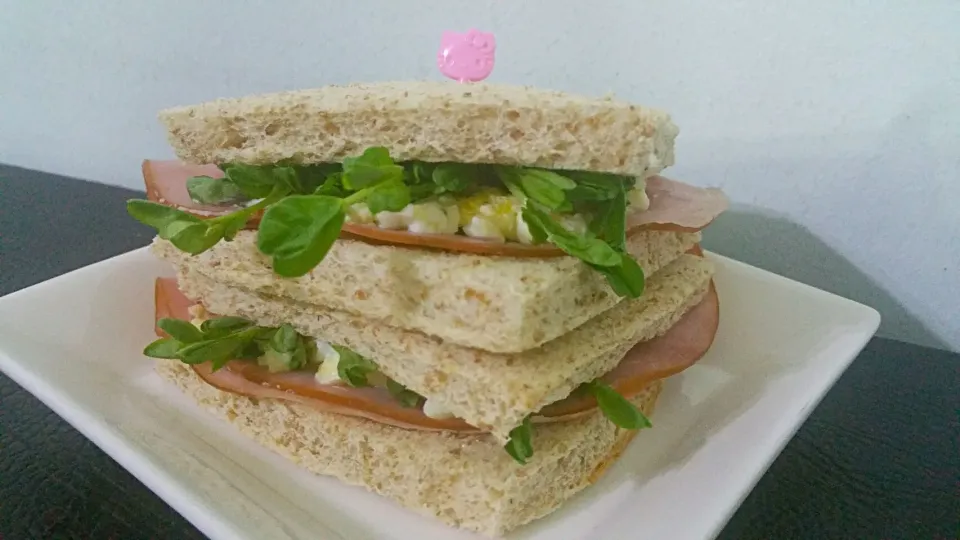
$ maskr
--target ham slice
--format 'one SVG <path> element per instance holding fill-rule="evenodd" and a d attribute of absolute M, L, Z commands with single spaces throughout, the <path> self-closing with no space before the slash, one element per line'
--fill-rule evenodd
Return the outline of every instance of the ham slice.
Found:
<path fill-rule="evenodd" d="M 693 232 L 701 230 L 712 222 L 729 204 L 721 190 L 699 188 L 657 176 L 647 179 L 647 191 L 651 206 L 647 210 L 629 214 L 627 222 L 628 236 L 644 230 Z M 439 234 L 421 234 L 398 230 L 383 229 L 372 225 L 344 223 L 340 237 L 355 239 L 377 244 L 400 245 L 486 255 L 520 257 L 553 257 L 565 255 L 560 249 L 550 244 L 532 245 L 511 242 L 503 243 L 459 235 Z M 204 206 L 191 200 L 186 189 L 187 178 L 204 175 L 219 178 L 224 174 L 214 165 L 189 165 L 174 161 L 145 160 L 142 167 L 148 198 L 204 218 L 226 214 L 238 210 L 237 206 Z M 256 228 L 261 216 L 258 212 L 247 224 L 247 228 Z"/>
<path fill-rule="evenodd" d="M 235 206 L 212 206 L 199 204 L 191 199 L 186 187 L 186 182 L 190 177 L 199 176 L 209 176 L 215 178 L 223 178 L 223 172 L 215 165 L 186 165 L 178 161 L 143 160 L 142 168 L 148 199 L 159 203 L 168 205 L 200 217 L 214 217 L 235 211 L 240 208 Z"/>
<path fill-rule="evenodd" d="M 650 230 L 696 232 L 701 230 L 711 223 L 718 215 L 727 209 L 729 201 L 719 188 L 700 188 L 658 176 L 653 176 L 646 180 L 646 192 L 651 202 L 647 210 L 628 214 L 627 231 Z"/>
<path fill-rule="evenodd" d="M 364 418 L 398 427 L 421 430 L 471 432 L 479 430 L 459 419 L 434 419 L 424 415 L 421 408 L 404 408 L 385 389 L 377 387 L 354 388 L 340 385 L 319 384 L 310 372 L 271 373 L 254 362 L 235 360 L 214 373 L 208 364 L 193 365 L 195 372 L 209 384 L 222 390 L 256 398 L 280 399 L 300 403 L 322 411 Z M 682 371 L 697 362 L 712 345 L 719 321 L 719 301 L 712 283 L 707 296 L 664 335 L 633 347 L 617 367 L 601 378 L 625 397 L 636 395 L 650 383 Z M 175 279 L 162 277 L 155 282 L 156 318 L 169 317 L 190 320 L 189 307 L 194 304 L 179 291 Z M 597 406 L 591 395 L 575 393 L 565 399 L 545 407 L 533 421 L 539 423 L 563 421 L 589 413 Z M 164 335 L 157 327 L 157 335 Z"/>

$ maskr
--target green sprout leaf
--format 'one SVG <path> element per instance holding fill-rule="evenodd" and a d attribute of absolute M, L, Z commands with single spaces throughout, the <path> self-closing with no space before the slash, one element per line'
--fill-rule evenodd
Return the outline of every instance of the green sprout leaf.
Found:
<path fill-rule="evenodd" d="M 509 455 L 516 461 L 521 464 L 526 464 L 529 459 L 533 456 L 532 435 L 532 426 L 529 415 L 524 420 L 522 424 L 509 432 L 510 437 L 504 448 Z"/>
<path fill-rule="evenodd" d="M 243 193 L 235 183 L 226 178 L 214 178 L 207 176 L 198 176 L 189 178 L 186 182 L 186 187 L 191 199 L 196 202 L 209 205 L 227 205 L 236 204 L 246 199 Z"/>
<path fill-rule="evenodd" d="M 232 183 L 249 199 L 265 198 L 271 194 L 278 183 L 286 184 L 289 188 L 289 178 L 296 175 L 290 167 L 259 166 L 240 164 L 230 164 L 224 167 L 225 177 Z"/>
<path fill-rule="evenodd" d="M 458 193 L 466 190 L 466 189 L 479 183 L 480 179 L 480 168 L 474 165 L 451 163 L 442 163 L 436 165 L 433 169 L 431 175 L 432 181 L 440 188 L 439 193 Z"/>
<path fill-rule="evenodd" d="M 585 201 L 608 201 L 614 199 L 625 186 L 628 177 L 579 171 L 565 171 L 564 175 L 574 181 L 577 186 L 567 193 L 569 200 L 578 202 Z"/>
<path fill-rule="evenodd" d="M 389 378 L 386 381 L 386 388 L 395 399 L 404 407 L 410 408 L 417 407 L 420 403 L 422 399 L 422 396 L 408 389 L 403 385 Z"/>
<path fill-rule="evenodd" d="M 151 343 L 144 349 L 143 354 L 148 357 L 163 359 L 178 359 L 179 353 L 184 344 L 172 338 L 161 338 Z"/>
<path fill-rule="evenodd" d="M 342 198 L 346 196 L 348 192 L 343 186 L 342 181 L 342 172 L 337 172 L 331 173 L 325 177 L 321 185 L 314 189 L 313 195 L 324 195 L 333 197 Z"/>
<path fill-rule="evenodd" d="M 409 164 L 409 178 L 406 183 L 413 185 L 422 184 L 434 184 L 436 183 L 432 176 L 436 165 L 423 162 L 413 162 Z"/>
<path fill-rule="evenodd" d="M 261 365 L 266 366 L 271 373 L 291 371 L 304 367 L 307 362 L 307 353 L 303 338 L 290 324 L 282 324 L 273 334 L 266 346 L 263 355 L 258 361 Z"/>
<path fill-rule="evenodd" d="M 544 237 L 565 252 L 580 259 L 605 276 L 612 289 L 619 295 L 631 298 L 640 297 L 645 287 L 645 277 L 641 266 L 628 254 L 618 251 L 605 241 L 594 237 L 578 235 L 567 230 L 551 216 L 528 201 L 521 214 L 535 240 Z"/>
<path fill-rule="evenodd" d="M 388 181 L 380 184 L 373 188 L 367 197 L 366 202 L 371 213 L 376 214 L 382 211 L 399 212 L 411 202 L 411 192 L 409 187 L 399 181 Z"/>
<path fill-rule="evenodd" d="M 193 365 L 211 362 L 215 370 L 220 368 L 229 360 L 235 357 L 247 342 L 241 336 L 233 335 L 218 339 L 202 341 L 185 346 L 179 352 L 179 358 L 183 363 Z"/>
<path fill-rule="evenodd" d="M 609 284 L 617 295 L 629 298 L 639 298 L 645 289 L 645 275 L 643 270 L 636 261 L 631 256 L 624 254 L 620 264 L 614 267 L 605 267 L 590 265 L 596 270 L 605 276 Z"/>
<path fill-rule="evenodd" d="M 298 277 L 304 275 L 321 262 L 339 235 L 345 218 L 341 200 L 333 197 L 318 195 L 296 195 L 289 196 L 270 206 L 263 215 L 259 229 L 257 243 L 259 250 L 272 258 L 274 271 L 283 277 Z"/>
<path fill-rule="evenodd" d="M 348 348 L 334 345 L 333 347 L 340 356 L 338 364 L 338 375 L 342 379 L 349 385 L 355 387 L 369 386 L 368 376 L 377 371 L 377 366 L 370 360 L 362 356 Z"/>
<path fill-rule="evenodd" d="M 542 169 L 524 169 L 500 166 L 495 168 L 497 176 L 512 194 L 525 201 L 522 216 L 535 243 L 549 241 L 571 256 L 579 258 L 606 277 L 611 287 L 618 295 L 633 298 L 640 297 L 646 285 L 643 270 L 630 255 L 625 252 L 626 238 L 626 188 L 633 183 L 621 176 L 567 171 L 562 174 Z M 578 203 L 577 208 L 589 208 L 596 215 L 590 225 L 590 234 L 578 234 L 567 230 L 550 212 L 564 212 L 573 209 L 573 201 Z"/>
<path fill-rule="evenodd" d="M 342 180 L 343 186 L 349 190 L 354 191 L 389 181 L 403 181 L 403 167 L 394 163 L 387 149 L 383 147 L 369 147 L 359 156 L 344 158 L 343 163 L 343 175 Z"/>
<path fill-rule="evenodd" d="M 578 235 L 569 231 L 547 213 L 528 203 L 524 205 L 522 213 L 523 218 L 532 231 L 537 228 L 548 240 L 567 253 L 593 265 L 606 267 L 617 266 L 621 263 L 622 256 L 604 241 L 594 238 Z"/>
<path fill-rule="evenodd" d="M 299 194 L 324 194 L 337 196 L 333 193 L 316 193 L 330 181 L 331 187 L 339 182 L 339 178 L 342 173 L 342 167 L 338 164 L 323 163 L 323 164 L 298 165 L 293 167 L 298 178 Z"/>
<path fill-rule="evenodd" d="M 299 333 L 289 324 L 285 323 L 279 327 L 270 339 L 269 346 L 273 349 L 277 351 L 286 353 L 295 351 L 301 346 Z"/>
<path fill-rule="evenodd" d="M 175 340 L 185 344 L 195 343 L 204 339 L 202 331 L 189 322 L 181 319 L 171 318 L 163 318 L 157 321 L 157 326 Z"/>
<path fill-rule="evenodd" d="M 614 424 L 619 427 L 632 430 L 651 427 L 649 419 L 632 403 L 608 385 L 598 380 L 588 383 L 588 389 L 595 398 L 602 413 Z"/>
<path fill-rule="evenodd" d="M 208 319 L 202 322 L 199 329 L 203 333 L 204 339 L 214 339 L 228 335 L 253 326 L 252 321 L 239 317 L 224 317 L 220 317 Z"/>
<path fill-rule="evenodd" d="M 554 211 L 567 211 L 572 210 L 572 206 L 567 197 L 567 192 L 574 189 L 577 185 L 573 180 L 554 172 L 540 169 L 523 169 L 518 171 L 517 176 L 521 188 L 528 197 L 547 208 Z"/>
<path fill-rule="evenodd" d="M 212 220 L 186 224 L 177 230 L 169 239 L 172 244 L 182 251 L 195 255 L 203 252 L 209 249 L 219 242 L 224 236 L 225 228 L 222 222 L 217 222 Z"/>
<path fill-rule="evenodd" d="M 285 183 L 275 183 L 268 196 L 256 204 L 219 217 L 204 220 L 185 212 L 152 201 L 132 200 L 127 202 L 128 213 L 137 220 L 156 229 L 160 237 L 169 241 L 176 247 L 182 251 L 195 255 L 207 250 L 217 244 L 221 239 L 232 240 L 238 232 L 242 229 L 253 214 L 281 199 L 290 192 L 290 187 Z"/>
<path fill-rule="evenodd" d="M 626 240 L 626 193 L 621 184 L 615 188 L 616 193 L 610 200 L 595 204 L 594 211 L 596 216 L 591 223 L 591 230 L 597 237 L 606 241 L 613 249 L 622 253 L 625 252 Z"/>
<path fill-rule="evenodd" d="M 127 201 L 127 212 L 135 219 L 157 230 L 160 237 L 164 239 L 168 239 L 191 223 L 201 222 L 200 218 L 171 207 L 150 201 L 136 199 Z"/>

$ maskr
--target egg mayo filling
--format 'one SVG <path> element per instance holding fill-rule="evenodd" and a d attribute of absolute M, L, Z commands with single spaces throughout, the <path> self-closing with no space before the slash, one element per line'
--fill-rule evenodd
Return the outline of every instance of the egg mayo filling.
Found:
<path fill-rule="evenodd" d="M 625 195 L 622 205 L 631 213 L 646 211 L 650 205 L 645 179 L 608 174 L 516 167 L 452 163 L 392 162 L 387 166 L 381 163 L 368 168 L 385 175 L 388 166 L 396 167 L 399 182 L 387 181 L 374 191 L 384 195 L 350 204 L 345 209 L 345 222 L 413 233 L 459 235 L 499 242 L 516 242 L 529 245 L 539 243 L 521 214 L 527 197 L 544 204 L 557 222 L 566 230 L 577 235 L 590 234 L 590 223 L 605 216 L 608 207 L 591 203 L 612 200 L 621 185 Z M 350 182 L 351 163 L 340 164 L 259 166 L 258 169 L 289 168 L 299 177 L 296 181 L 301 185 L 313 181 L 313 193 L 347 197 L 354 188 L 367 189 L 362 182 Z M 220 204 L 228 202 L 248 207 L 256 205 L 265 198 L 245 198 L 241 179 L 240 189 L 232 190 L 232 197 L 226 201 L 220 191 L 211 199 L 210 190 L 196 189 L 190 191 L 191 199 L 197 204 Z M 573 194 L 571 200 L 563 200 L 568 191 Z"/>
<path fill-rule="evenodd" d="M 346 222 L 363 225 L 373 225 L 383 229 L 402 230 L 418 234 L 454 234 L 500 242 L 518 242 L 524 244 L 534 244 L 535 240 L 522 216 L 523 200 L 506 189 L 485 186 L 463 196 L 441 195 L 407 205 L 398 212 L 384 211 L 373 214 L 367 203 L 362 202 L 351 205 L 346 212 Z M 553 216 L 567 231 L 580 235 L 587 234 L 594 215 L 588 212 L 557 213 Z M 626 194 L 627 212 L 639 212 L 649 209 L 650 201 L 645 190 L 645 179 L 638 179 L 635 184 Z"/>
<path fill-rule="evenodd" d="M 254 352 L 236 360 L 255 363 L 273 373 L 299 371 L 312 373 L 318 384 L 357 387 L 373 387 L 386 389 L 401 405 L 408 407 L 421 406 L 424 415 L 430 418 L 439 419 L 454 418 L 448 410 L 410 390 L 381 373 L 374 362 L 346 347 L 335 345 L 323 340 L 308 338 L 296 333 L 296 347 L 302 347 L 302 356 L 298 361 L 297 348 L 292 351 L 277 351 L 272 344 L 282 328 L 259 327 L 263 335 L 254 339 L 261 344 Z M 201 332 L 209 329 L 203 323 L 217 320 L 200 303 L 189 307 L 190 323 Z M 241 320 L 234 316 L 219 319 Z M 254 326 L 249 320 L 247 326 Z"/>

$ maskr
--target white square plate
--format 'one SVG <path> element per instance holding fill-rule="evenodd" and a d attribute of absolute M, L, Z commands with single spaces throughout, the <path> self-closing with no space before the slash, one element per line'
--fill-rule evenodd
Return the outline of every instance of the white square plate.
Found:
<path fill-rule="evenodd" d="M 0 298 L 0 368 L 91 440 L 212 539 L 417 538 L 421 540 L 475 537 L 415 514 L 366 491 L 308 473 L 239 434 L 231 426 L 207 414 L 157 376 L 140 352 L 153 336 L 153 280 L 170 271 L 143 248 Z M 714 346 L 697 365 L 667 381 L 653 418 L 654 428 L 642 431 L 606 476 L 550 516 L 516 532 L 511 538 L 539 539 L 606 538 L 694 539 L 714 537 L 789 439 L 876 330 L 881 317 L 873 309 L 711 253 L 718 265 L 716 283 L 721 301 L 721 323 Z"/>

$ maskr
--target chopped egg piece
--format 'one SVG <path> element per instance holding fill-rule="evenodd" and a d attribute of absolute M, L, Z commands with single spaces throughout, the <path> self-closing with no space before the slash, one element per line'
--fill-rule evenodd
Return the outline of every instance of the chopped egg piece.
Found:
<path fill-rule="evenodd" d="M 376 214 L 376 221 L 379 227 L 387 229 L 406 229 L 413 220 L 413 204 L 408 204 L 404 209 L 399 212 L 395 212 L 383 211 Z"/>
<path fill-rule="evenodd" d="M 435 419 L 447 419 L 455 417 L 448 409 L 437 404 L 434 400 L 426 399 L 423 404 L 422 411 L 425 416 Z"/>
<path fill-rule="evenodd" d="M 533 237 L 527 224 L 523 218 L 521 213 L 516 214 L 516 223 L 517 241 L 524 244 L 533 244 Z"/>
<path fill-rule="evenodd" d="M 586 218 L 580 214 L 570 214 L 566 215 L 556 215 L 552 216 L 560 223 L 560 225 L 569 231 L 579 235 L 585 235 L 588 229 L 588 224 Z M 528 244 L 533 244 L 533 238 L 528 225 L 523 219 L 521 213 L 516 214 L 516 240 L 521 243 Z"/>
<path fill-rule="evenodd" d="M 513 241 L 532 245 L 533 239 L 528 226 L 522 218 L 522 201 L 516 197 L 492 188 L 485 188 L 476 193 L 460 200 L 446 194 L 431 200 L 409 205 L 399 212 L 381 212 L 370 218 L 364 217 L 363 210 L 369 212 L 369 208 L 350 208 L 357 216 L 348 215 L 348 220 L 358 222 L 363 219 L 369 219 L 382 228 L 408 231 L 423 234 L 456 234 L 460 229 L 466 236 L 500 242 Z M 564 228 L 578 235 L 586 234 L 588 227 L 588 219 L 579 213 L 553 216 Z"/>
<path fill-rule="evenodd" d="M 645 179 L 638 179 L 635 186 L 627 194 L 627 200 L 628 206 L 635 208 L 636 210 L 643 211 L 648 209 L 650 205 L 650 201 L 648 196 L 645 191 L 646 183 Z"/>
<path fill-rule="evenodd" d="M 352 204 L 347 210 L 346 215 L 346 219 L 347 223 L 365 224 L 373 223 L 375 219 L 368 206 L 365 202 Z"/>
<path fill-rule="evenodd" d="M 491 188 L 484 188 L 474 194 L 460 199 L 456 203 L 458 207 L 460 220 L 458 224 L 462 227 L 468 226 L 474 216 L 480 213 L 480 208 L 490 202 L 495 198 L 504 196 L 502 192 Z"/>
<path fill-rule="evenodd" d="M 429 201 L 413 205 L 408 205 L 408 208 L 412 206 L 412 218 L 407 227 L 410 232 L 417 233 L 428 233 L 453 234 L 457 232 L 457 227 L 450 228 L 450 220 L 446 211 L 438 202 Z"/>
<path fill-rule="evenodd" d="M 459 229 L 459 224 L 460 216 L 459 209 L 454 201 L 453 203 L 444 205 L 444 209 L 447 219 L 446 230 L 447 234 L 456 234 Z"/>
<path fill-rule="evenodd" d="M 490 203 L 481 206 L 480 211 L 481 215 L 494 222 L 506 239 L 516 240 L 517 236 L 516 225 L 516 217 L 521 211 L 522 207 L 519 201 L 513 197 L 497 197 Z"/>
<path fill-rule="evenodd" d="M 447 194 L 439 195 L 436 200 L 440 204 L 445 207 L 457 204 L 457 200 L 454 196 Z"/>
<path fill-rule="evenodd" d="M 463 227 L 464 234 L 471 237 L 480 238 L 502 242 L 505 242 L 505 237 L 495 222 L 487 218 L 478 215 L 473 217 L 467 225 Z"/>
<path fill-rule="evenodd" d="M 317 354 L 317 358 L 322 362 L 315 376 L 316 380 L 321 384 L 338 384 L 343 382 L 338 373 L 338 367 L 340 356 L 338 352 L 327 342 L 320 340 L 316 340 Z"/>
<path fill-rule="evenodd" d="M 486 238 L 501 241 L 509 240 L 518 241 L 518 219 L 523 205 L 517 197 L 489 188 L 458 201 L 459 223 L 466 235 L 481 238 Z"/>
<path fill-rule="evenodd" d="M 199 304 L 194 304 L 188 308 L 188 312 L 191 317 L 190 323 L 198 328 L 209 318 L 206 310 L 203 305 Z"/>
<path fill-rule="evenodd" d="M 455 204 L 445 205 L 439 201 L 427 201 L 415 204 L 409 204 L 399 212 L 391 212 L 385 211 L 377 213 L 375 217 L 377 223 L 380 228 L 401 230 L 405 229 L 414 233 L 455 234 L 459 227 L 459 212 Z"/>

